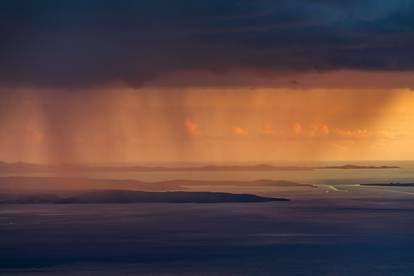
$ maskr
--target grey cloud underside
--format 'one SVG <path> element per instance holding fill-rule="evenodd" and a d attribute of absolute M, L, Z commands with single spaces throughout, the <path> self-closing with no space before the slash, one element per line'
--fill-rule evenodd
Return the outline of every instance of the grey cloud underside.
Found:
<path fill-rule="evenodd" d="M 244 1 L 240 0 L 180 1 L 154 0 L 149 1 L 40 1 L 9 0 L 0 2 L 0 29 L 2 38 L 0 45 L 0 81 L 2 86 L 70 87 L 102 86 L 116 81 L 137 87 L 157 78 L 161 74 L 197 70 L 216 72 L 234 72 L 246 70 L 254 70 L 268 72 L 300 72 L 312 70 L 326 71 L 340 69 L 351 69 L 369 71 L 410 71 L 414 69 L 414 1 L 394 0 L 337 1 L 319 0 Z"/>

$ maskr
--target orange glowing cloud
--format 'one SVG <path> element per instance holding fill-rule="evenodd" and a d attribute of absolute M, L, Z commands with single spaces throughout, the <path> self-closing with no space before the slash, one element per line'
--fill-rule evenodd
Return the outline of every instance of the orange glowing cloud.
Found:
<path fill-rule="evenodd" d="M 330 134 L 330 129 L 328 125 L 326 124 L 313 124 L 311 127 L 310 132 L 310 136 L 314 137 L 317 136 L 325 136 Z"/>
<path fill-rule="evenodd" d="M 247 130 L 241 127 L 235 126 L 233 126 L 232 129 L 232 133 L 237 136 L 247 136 L 249 134 Z"/>
<path fill-rule="evenodd" d="M 316 139 L 320 138 L 329 139 L 360 139 L 367 138 L 370 134 L 367 129 L 359 128 L 340 128 L 336 127 L 323 123 L 312 123 L 309 125 L 303 125 L 297 122 L 292 125 L 292 134 L 297 135 L 301 134 L 303 138 L 311 138 Z M 385 133 L 385 131 L 381 131 L 381 133 Z M 385 135 L 381 135 L 383 137 Z"/>
<path fill-rule="evenodd" d="M 293 134 L 298 135 L 300 135 L 302 132 L 302 126 L 299 122 L 295 122 L 292 127 L 292 130 Z"/>
<path fill-rule="evenodd" d="M 185 122 L 185 126 L 188 134 L 192 136 L 197 136 L 201 135 L 201 132 L 198 125 L 193 121 L 189 118 L 187 118 Z"/>
<path fill-rule="evenodd" d="M 333 133 L 339 137 L 350 138 L 355 139 L 366 138 L 368 135 L 368 130 L 364 129 L 335 129 Z"/>

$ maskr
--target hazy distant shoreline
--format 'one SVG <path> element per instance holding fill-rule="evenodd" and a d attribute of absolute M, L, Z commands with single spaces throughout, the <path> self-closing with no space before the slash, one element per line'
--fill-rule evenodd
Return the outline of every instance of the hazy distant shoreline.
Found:
<path fill-rule="evenodd" d="M 315 169 L 397 169 L 401 167 L 395 166 L 385 166 L 387 165 L 381 166 L 368 166 L 358 165 L 346 164 L 348 165 L 332 166 L 327 166 L 315 167 Z"/>
<path fill-rule="evenodd" d="M 401 167 L 386 165 L 382 166 L 362 165 L 357 165 L 351 164 L 331 166 L 277 166 L 264 164 L 252 165 L 216 165 L 194 166 L 125 166 L 77 165 L 64 164 L 58 165 L 35 164 L 22 162 L 12 163 L 0 162 L 0 172 L 7 173 L 22 173 L 45 172 L 143 172 L 166 171 L 247 171 L 309 171 L 323 169 L 397 169 Z"/>
<path fill-rule="evenodd" d="M 139 191 L 180 191 L 185 190 L 190 186 L 228 186 L 251 187 L 265 186 L 270 187 L 315 187 L 315 185 L 298 183 L 289 181 L 277 180 L 237 181 L 216 181 L 194 180 L 174 180 L 154 182 L 146 182 L 135 180 L 83 178 L 65 177 L 37 177 L 15 176 L 9 177 L 0 177 L 0 192 L 17 191 L 25 191 L 30 190 L 39 191 L 72 190 L 110 189 L 132 190 Z"/>

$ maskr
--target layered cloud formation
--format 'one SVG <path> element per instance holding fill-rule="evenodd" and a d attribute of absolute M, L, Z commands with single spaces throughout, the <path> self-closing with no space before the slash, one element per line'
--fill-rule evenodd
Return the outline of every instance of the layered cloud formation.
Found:
<path fill-rule="evenodd" d="M 157 83 L 168 86 L 173 81 L 162 81 L 165 76 L 187 72 L 173 78 L 174 85 L 223 85 L 220 75 L 247 72 L 253 72 L 262 76 L 269 76 L 308 72 L 322 72 L 340 70 L 380 71 L 400 72 L 414 70 L 414 35 L 414 0 L 376 0 L 354 1 L 324 0 L 282 0 L 276 1 L 264 0 L 250 1 L 244 0 L 176 1 L 162 0 L 140 1 L 107 1 L 99 0 L 83 1 L 79 0 L 65 1 L 42 0 L 38 1 L 6 0 L 0 3 L 0 28 L 2 36 L 0 46 L 0 86 L 15 87 L 81 88 L 120 84 L 130 86 L 140 86 Z M 249 84 L 241 76 L 232 79 L 233 86 L 239 82 Z M 294 86 L 299 81 L 287 78 L 283 84 Z M 201 77 L 188 79 L 195 72 L 201 72 Z"/>
<path fill-rule="evenodd" d="M 204 0 L 59 0 L 2 0 L 0 7 L 0 160 L 42 162 L 134 162 L 251 161 L 343 159 L 408 159 L 412 157 L 412 136 L 414 72 L 414 0 Z"/>

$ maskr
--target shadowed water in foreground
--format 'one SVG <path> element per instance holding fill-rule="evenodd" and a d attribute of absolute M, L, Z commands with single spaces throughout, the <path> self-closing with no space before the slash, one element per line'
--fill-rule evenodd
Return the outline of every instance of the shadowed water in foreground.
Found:
<path fill-rule="evenodd" d="M 182 190 L 179 195 L 225 195 L 234 193 L 256 195 L 252 198 L 288 198 L 292 201 L 212 203 L 142 203 L 119 204 L 115 201 L 96 204 L 77 204 L 76 200 L 66 204 L 0 204 L 0 273 L 14 275 L 239 275 L 412 275 L 414 268 L 414 190 L 409 186 L 395 186 L 381 187 L 370 185 L 347 184 L 344 180 L 309 185 L 287 181 L 263 180 L 258 181 L 194 180 L 183 180 L 152 182 L 67 178 L 1 178 L 1 187 L 3 194 L 14 190 L 15 195 L 21 196 L 23 191 L 61 193 L 71 187 L 74 194 L 80 187 L 99 189 L 114 189 L 108 193 L 112 196 L 115 188 L 152 191 L 148 194 L 170 194 L 163 192 Z M 378 180 L 372 183 L 403 183 L 402 179 L 395 178 Z"/>
<path fill-rule="evenodd" d="M 352 273 L 358 275 L 411 275 L 414 268 L 413 208 L 411 200 L 369 201 L 338 201 L 328 202 L 313 201 L 279 202 L 251 204 L 245 203 L 221 204 L 135 204 L 52 205 L 3 205 L 0 212 L 1 233 L 0 238 L 1 249 L 0 264 L 3 273 L 34 273 L 99 275 L 149 273 L 154 275 L 211 274 L 218 275 L 348 275 Z"/>

